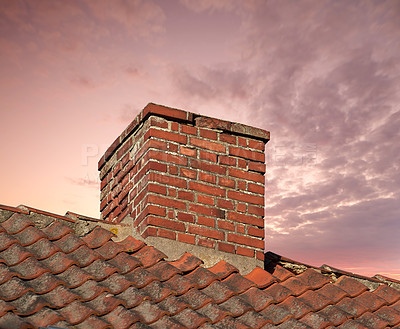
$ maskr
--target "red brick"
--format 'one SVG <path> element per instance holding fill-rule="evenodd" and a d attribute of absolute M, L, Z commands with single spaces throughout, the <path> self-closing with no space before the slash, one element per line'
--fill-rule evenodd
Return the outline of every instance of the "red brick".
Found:
<path fill-rule="evenodd" d="M 204 193 L 222 197 L 225 196 L 225 189 L 224 189 L 214 186 L 207 185 L 200 183 L 192 181 L 190 181 L 189 184 L 189 189 L 198 191 Z"/>
<path fill-rule="evenodd" d="M 217 199 L 217 207 L 227 209 L 233 210 L 234 209 L 234 205 L 232 201 L 223 199 Z"/>
<path fill-rule="evenodd" d="M 264 253 L 265 252 L 256 250 L 256 258 L 262 261 L 264 261 L 265 257 Z"/>
<path fill-rule="evenodd" d="M 186 222 L 195 223 L 195 220 L 194 215 L 182 212 L 178 212 L 177 216 L 178 220 L 181 220 Z"/>
<path fill-rule="evenodd" d="M 252 214 L 260 216 L 264 216 L 264 207 L 260 207 L 251 205 L 248 205 L 248 210 L 249 214 Z"/>
<path fill-rule="evenodd" d="M 263 143 L 263 142 L 251 139 L 249 139 L 248 142 L 248 146 L 251 148 L 256 149 L 262 151 L 266 150 L 265 149 L 265 143 Z"/>
<path fill-rule="evenodd" d="M 215 228 L 215 220 L 216 219 L 207 217 L 199 216 L 198 215 L 197 224 L 206 226 Z"/>
<path fill-rule="evenodd" d="M 237 250 L 236 253 L 240 255 L 251 257 L 254 257 L 254 250 L 252 249 L 246 248 L 239 246 L 237 246 Z"/>
<path fill-rule="evenodd" d="M 250 226 L 249 228 L 248 226 L 248 234 L 254 236 L 264 238 L 264 231 L 263 229 L 255 228 Z"/>
<path fill-rule="evenodd" d="M 233 223 L 221 220 L 218 220 L 218 227 L 219 229 L 228 230 L 234 232 L 235 230 L 235 225 Z"/>
<path fill-rule="evenodd" d="M 238 145 L 245 147 L 247 147 L 247 139 L 242 137 L 238 137 Z"/>
<path fill-rule="evenodd" d="M 176 142 L 182 144 L 186 144 L 187 142 L 187 137 L 184 135 L 167 131 L 165 131 L 153 128 L 150 128 L 146 133 L 144 137 L 145 140 L 150 139 L 148 138 L 153 137 L 170 141 Z"/>
<path fill-rule="evenodd" d="M 230 242 L 239 243 L 237 244 L 245 245 L 256 248 L 264 249 L 264 241 L 254 238 L 249 237 L 247 236 L 239 235 L 232 233 L 228 233 L 228 239 L 226 239 Z"/>
<path fill-rule="evenodd" d="M 150 120 L 150 125 L 152 126 L 156 126 L 162 128 L 168 128 L 168 121 L 162 118 L 158 117 L 151 117 Z"/>
<path fill-rule="evenodd" d="M 258 185 L 249 182 L 248 185 L 247 190 L 250 192 L 252 192 L 264 195 L 265 191 L 265 187 L 262 185 Z"/>
<path fill-rule="evenodd" d="M 239 169 L 233 168 L 228 168 L 228 175 L 246 180 L 248 180 L 259 183 L 263 183 L 266 181 L 265 180 L 264 176 L 258 173 L 251 172 L 245 171 Z"/>
<path fill-rule="evenodd" d="M 179 145 L 174 143 L 168 143 L 168 150 L 169 152 L 178 153 Z"/>
<path fill-rule="evenodd" d="M 198 239 L 198 243 L 196 243 L 200 246 L 202 246 L 210 248 L 214 248 L 215 244 L 215 241 L 213 240 L 208 239 L 199 237 Z"/>
<path fill-rule="evenodd" d="M 223 142 L 225 142 L 236 145 L 236 136 L 231 135 L 223 133 L 221 133 L 219 137 L 219 140 Z"/>
<path fill-rule="evenodd" d="M 132 138 L 129 138 L 122 146 L 118 151 L 117 154 L 117 159 L 120 160 L 123 155 L 132 147 L 133 143 L 133 142 Z"/>
<path fill-rule="evenodd" d="M 218 184 L 226 187 L 234 188 L 235 186 L 235 182 L 234 180 L 223 177 L 218 177 Z"/>
<path fill-rule="evenodd" d="M 246 208 L 247 208 L 245 203 L 237 203 L 236 207 L 236 211 L 243 213 L 246 213 L 247 212 Z"/>
<path fill-rule="evenodd" d="M 150 192 L 151 192 L 159 194 L 166 195 L 167 193 L 167 188 L 164 186 L 152 183 L 149 183 L 147 187 L 149 193 Z"/>
<path fill-rule="evenodd" d="M 147 172 L 147 169 L 153 170 L 161 172 L 167 172 L 167 166 L 166 164 L 152 161 L 149 161 L 145 167 Z"/>
<path fill-rule="evenodd" d="M 220 218 L 224 218 L 225 216 L 225 211 L 215 208 L 207 206 L 204 206 L 196 204 L 190 204 L 189 207 L 189 211 L 204 215 L 209 216 Z"/>
<path fill-rule="evenodd" d="M 238 167 L 243 169 L 247 169 L 247 162 L 249 162 L 243 159 L 236 159 L 238 160 L 237 163 L 238 163 L 237 165 Z"/>
<path fill-rule="evenodd" d="M 206 149 L 217 152 L 224 153 L 226 152 L 225 146 L 217 142 L 211 142 L 213 141 L 198 139 L 200 138 L 191 137 L 190 140 L 190 144 L 201 148 Z"/>
<path fill-rule="evenodd" d="M 227 195 L 229 199 L 232 199 L 245 202 L 248 203 L 256 204 L 264 206 L 264 197 L 259 196 L 255 195 L 247 194 L 242 192 L 232 191 L 227 191 Z"/>
<path fill-rule="evenodd" d="M 180 153 L 187 156 L 196 157 L 197 153 L 197 150 L 193 148 L 186 147 L 181 145 L 180 148 Z"/>
<path fill-rule="evenodd" d="M 239 233 L 244 234 L 245 232 L 245 226 L 241 224 L 237 224 L 236 227 L 236 232 Z"/>
<path fill-rule="evenodd" d="M 195 243 L 195 235 L 192 235 L 178 232 L 177 235 L 177 240 L 181 242 L 192 244 L 194 245 Z"/>
<path fill-rule="evenodd" d="M 226 168 L 216 164 L 209 163 L 202 161 L 194 159 L 190 159 L 190 166 L 193 168 L 200 169 L 206 171 L 213 172 L 218 174 L 225 175 L 226 173 Z M 264 182 L 264 177 L 263 180 Z"/>
<path fill-rule="evenodd" d="M 194 170 L 184 168 L 180 168 L 180 176 L 189 178 L 194 179 L 198 178 L 197 177 L 197 172 Z"/>
<path fill-rule="evenodd" d="M 174 208 L 185 210 L 186 208 L 186 204 L 183 202 L 171 199 L 166 198 L 158 195 L 153 195 L 151 194 L 146 197 L 148 197 L 148 201 L 149 203 L 153 203 L 164 206 Z"/>
<path fill-rule="evenodd" d="M 203 172 L 199 172 L 199 180 L 214 184 L 216 183 L 216 176 L 211 174 L 208 174 Z"/>
<path fill-rule="evenodd" d="M 182 124 L 181 127 L 181 132 L 187 134 L 197 135 L 197 128 L 195 127 Z"/>
<path fill-rule="evenodd" d="M 214 205 L 214 197 L 202 195 L 198 194 L 200 195 L 197 195 L 197 202 L 206 204 L 210 205 Z"/>
<path fill-rule="evenodd" d="M 160 237 L 167 238 L 173 240 L 177 239 L 176 238 L 176 233 L 172 231 L 163 229 L 161 228 L 159 228 L 158 231 L 158 236 Z"/>
<path fill-rule="evenodd" d="M 179 131 L 179 124 L 176 122 L 171 122 L 171 130 L 175 131 Z"/>
<path fill-rule="evenodd" d="M 266 164 L 257 162 L 249 161 L 248 165 L 248 169 L 252 171 L 258 172 L 264 174 L 265 174 L 266 170 Z"/>
<path fill-rule="evenodd" d="M 225 235 L 224 234 L 223 232 L 208 228 L 191 225 L 189 225 L 188 228 L 188 232 L 194 234 L 219 240 L 223 240 Z"/>
<path fill-rule="evenodd" d="M 154 225 L 154 226 L 167 228 L 172 230 L 177 231 L 185 232 L 186 230 L 185 226 L 183 223 L 159 217 L 147 216 L 147 221 L 148 225 Z"/>
<path fill-rule="evenodd" d="M 150 103 L 143 110 L 143 119 L 150 115 L 155 114 L 164 117 L 187 121 L 185 120 L 190 120 L 191 113 L 182 110 L 171 108 L 164 106 L 156 104 Z"/>
<path fill-rule="evenodd" d="M 167 149 L 168 151 L 168 143 L 164 141 L 154 139 L 150 139 L 146 141 L 142 148 L 145 150 L 152 148 L 166 151 Z"/>
<path fill-rule="evenodd" d="M 157 229 L 154 227 L 146 227 L 145 231 L 140 235 L 144 238 L 147 238 L 149 236 L 157 236 Z"/>
<path fill-rule="evenodd" d="M 219 155 L 219 163 L 223 165 L 236 166 L 237 162 L 237 159 L 233 157 L 225 156 L 221 155 L 220 157 Z"/>
<path fill-rule="evenodd" d="M 167 192 L 168 190 L 167 195 L 171 197 L 176 197 L 176 189 L 172 188 L 169 188 L 168 187 Z"/>
<path fill-rule="evenodd" d="M 155 150 L 149 150 L 145 157 L 145 160 L 149 160 L 152 159 L 161 161 L 169 163 L 173 163 L 179 165 L 187 166 L 188 160 L 186 157 L 184 157 L 177 155 L 170 154 Z"/>
<path fill-rule="evenodd" d="M 228 212 L 227 217 L 228 220 L 230 220 L 243 223 L 246 224 L 250 224 L 255 226 L 262 227 L 264 226 L 264 219 L 262 218 L 251 216 L 245 214 L 241 214 L 236 212 Z"/>
<path fill-rule="evenodd" d="M 152 172 L 148 174 L 149 176 L 149 180 L 153 182 L 157 182 L 169 186 L 173 186 L 183 188 L 187 188 L 187 181 L 183 179 L 177 177 L 169 176 L 164 175 Z"/>
<path fill-rule="evenodd" d="M 232 147 L 229 147 L 229 154 L 235 156 L 252 160 L 264 163 L 265 161 L 265 154 L 263 153 L 247 150 L 242 148 L 234 147 L 230 146 Z"/>
<path fill-rule="evenodd" d="M 169 174 L 176 175 L 178 174 L 178 167 L 173 165 L 169 165 L 168 168 L 168 170 Z"/>
<path fill-rule="evenodd" d="M 148 215 L 149 214 L 156 215 L 160 216 L 165 217 L 166 213 L 166 209 L 163 207 L 158 206 L 154 205 L 147 205 L 144 211 L 144 214 Z"/>
<path fill-rule="evenodd" d="M 246 189 L 246 182 L 244 181 L 238 180 L 236 185 L 236 189 L 243 191 L 247 190 Z"/>
<path fill-rule="evenodd" d="M 234 245 L 222 242 L 218 242 L 218 250 L 225 252 L 234 253 L 235 253 L 235 247 Z"/>
<path fill-rule="evenodd" d="M 204 128 L 199 128 L 200 136 L 204 138 L 215 140 L 219 139 L 218 138 L 218 136 L 216 132 L 212 130 L 202 129 Z"/>
<path fill-rule="evenodd" d="M 217 154 L 208 152 L 206 151 L 200 150 L 199 155 L 201 159 L 216 163 L 217 161 Z"/>
<path fill-rule="evenodd" d="M 194 201 L 194 193 L 192 192 L 179 190 L 178 193 L 178 198 L 181 199 L 185 200 Z"/>

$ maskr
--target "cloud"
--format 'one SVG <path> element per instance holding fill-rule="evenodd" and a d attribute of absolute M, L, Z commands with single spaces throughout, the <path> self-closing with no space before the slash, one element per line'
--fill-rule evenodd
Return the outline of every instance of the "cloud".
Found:
<path fill-rule="evenodd" d="M 279 253 L 294 255 L 299 259 L 310 259 L 321 252 L 328 258 L 329 252 L 335 260 L 350 257 L 357 261 L 360 254 L 367 255 L 378 262 L 399 257 L 394 250 L 399 250 L 400 189 L 400 108 L 400 64 L 400 3 L 395 1 L 255 1 L 242 10 L 241 33 L 237 37 L 236 60 L 219 67 L 195 67 L 175 68 L 173 79 L 177 92 L 187 98 L 206 102 L 209 107 L 223 111 L 224 99 L 230 98 L 230 105 L 246 109 L 246 123 L 271 130 L 271 140 L 267 146 L 267 197 L 266 201 L 267 247 Z M 212 7 L 209 2 L 204 1 L 192 10 L 204 11 Z"/>

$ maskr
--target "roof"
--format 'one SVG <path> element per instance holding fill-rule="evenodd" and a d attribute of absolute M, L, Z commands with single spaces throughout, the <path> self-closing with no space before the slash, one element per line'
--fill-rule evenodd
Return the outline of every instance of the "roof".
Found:
<path fill-rule="evenodd" d="M 202 260 L 188 253 L 176 260 L 168 261 L 162 252 L 130 236 L 119 242 L 114 241 L 115 235 L 109 231 L 96 225 L 96 221 L 69 213 L 70 217 L 56 215 L 29 208 L 17 208 L 0 206 L 0 328 L 33 328 L 51 326 L 69 328 L 297 328 L 400 328 L 400 291 L 395 288 L 400 282 L 352 276 L 348 273 L 333 269 L 313 268 L 267 253 L 267 271 L 258 267 L 246 275 L 241 275 L 235 267 L 223 261 L 210 268 L 202 267 Z"/>

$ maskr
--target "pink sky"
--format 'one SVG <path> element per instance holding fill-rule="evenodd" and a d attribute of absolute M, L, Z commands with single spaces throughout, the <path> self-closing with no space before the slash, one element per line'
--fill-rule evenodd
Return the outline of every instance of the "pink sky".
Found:
<path fill-rule="evenodd" d="M 96 0 L 76 1 L 46 0 L 16 1 L 0 0 L 0 168 L 0 203 L 15 206 L 23 204 L 61 214 L 68 210 L 99 218 L 99 190 L 97 160 L 148 101 L 271 130 L 271 141 L 267 144 L 266 207 L 266 248 L 284 256 L 317 266 L 325 264 L 366 275 L 382 274 L 400 279 L 400 1 L 242 1 L 202 0 L 116 1 Z"/>

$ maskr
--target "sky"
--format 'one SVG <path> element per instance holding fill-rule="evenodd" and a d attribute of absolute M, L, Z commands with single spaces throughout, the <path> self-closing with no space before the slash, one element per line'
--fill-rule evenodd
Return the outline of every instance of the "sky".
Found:
<path fill-rule="evenodd" d="M 76 0 L 0 1 L 0 203 L 13 206 L 22 204 L 60 214 L 70 211 L 99 218 L 99 183 L 97 162 L 106 149 L 147 103 L 151 102 L 262 128 L 271 131 L 271 141 L 267 144 L 266 203 L 266 250 L 315 266 L 324 264 L 365 275 L 383 274 L 400 280 L 400 1 L 254 0 L 130 0 Z"/>

